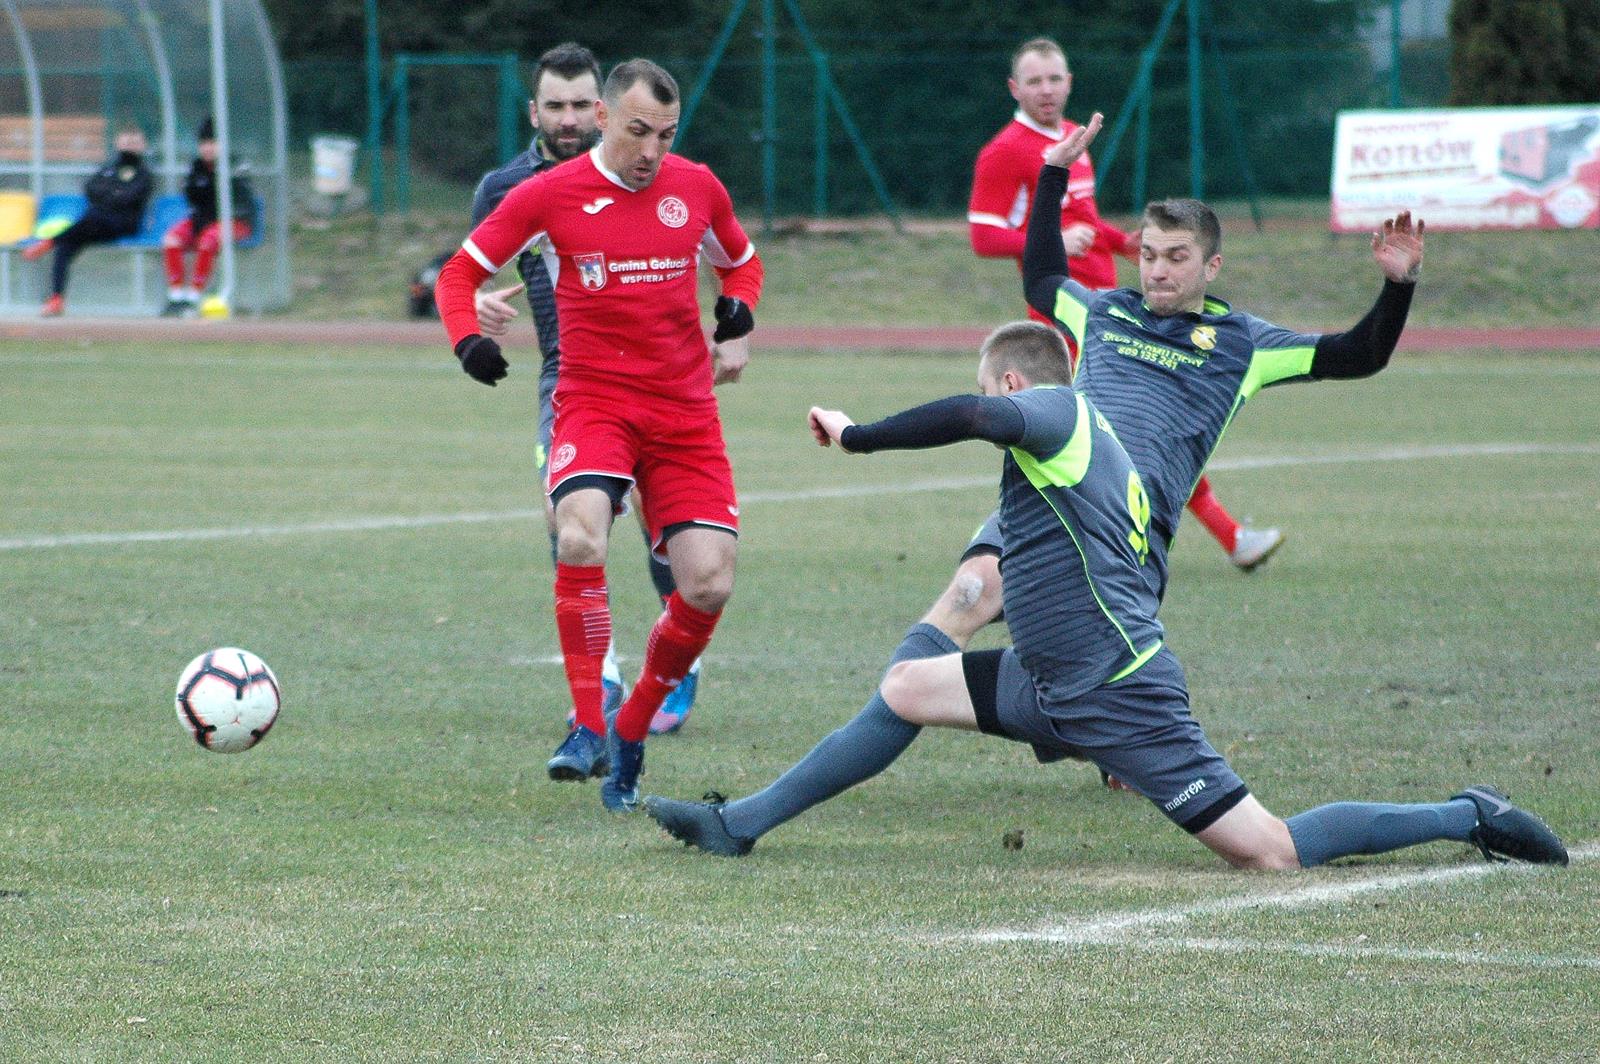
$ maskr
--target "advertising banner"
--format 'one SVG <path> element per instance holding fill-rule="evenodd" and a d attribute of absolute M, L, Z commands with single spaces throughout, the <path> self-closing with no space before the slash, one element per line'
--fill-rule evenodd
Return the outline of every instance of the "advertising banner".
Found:
<path fill-rule="evenodd" d="M 1338 114 L 1333 164 L 1330 226 L 1333 232 L 1368 232 L 1402 209 L 1410 209 L 1432 228 L 1449 230 L 1547 228 L 1600 228 L 1600 105 L 1346 112 Z"/>

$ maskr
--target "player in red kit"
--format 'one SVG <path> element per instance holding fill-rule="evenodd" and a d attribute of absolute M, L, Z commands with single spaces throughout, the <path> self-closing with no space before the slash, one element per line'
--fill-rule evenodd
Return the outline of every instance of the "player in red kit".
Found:
<path fill-rule="evenodd" d="M 1041 37 L 1023 43 L 1014 54 L 1008 87 L 1019 108 L 1010 122 L 986 144 L 977 158 L 968 215 L 970 240 L 976 255 L 1013 258 L 1021 265 L 1026 222 L 1035 192 L 1043 154 L 1079 126 L 1063 117 L 1072 84 L 1065 53 L 1055 41 Z M 1091 289 L 1117 288 L 1115 255 L 1138 259 L 1139 235 L 1126 233 L 1100 218 L 1095 199 L 1095 173 L 1087 152 L 1071 165 L 1062 210 L 1062 233 L 1071 278 Z M 1263 564 L 1283 543 L 1283 534 L 1276 528 L 1256 529 L 1240 525 L 1217 500 L 1207 477 L 1201 477 L 1187 506 L 1216 539 L 1235 565 L 1248 572 Z M 1030 306 L 1029 315 L 1036 320 L 1047 320 Z"/>
<path fill-rule="evenodd" d="M 605 773 L 601 799 L 612 812 L 633 811 L 650 719 L 707 645 L 733 586 L 739 511 L 712 386 L 737 381 L 749 358 L 748 339 L 762 284 L 761 262 L 734 215 L 727 191 L 708 168 L 669 153 L 680 110 L 677 83 L 658 65 L 638 58 L 616 67 L 606 81 L 596 115 L 602 139 L 590 152 L 520 183 L 470 235 L 441 272 L 436 287 L 441 314 L 464 371 L 491 386 L 507 373 L 498 343 L 480 334 L 472 295 L 483 281 L 537 242 L 547 244 L 560 262 L 555 294 L 562 354 L 546 486 L 555 510 L 557 545 L 555 613 L 577 723 L 547 766 L 551 778 L 578 780 Z M 604 568 L 610 526 L 634 483 L 639 486 L 653 547 L 667 555 L 678 587 L 650 633 L 640 677 L 609 728 L 602 714 L 601 669 L 612 630 Z M 697 259 L 703 254 L 721 278 L 713 348 L 707 349 L 697 296 Z"/>

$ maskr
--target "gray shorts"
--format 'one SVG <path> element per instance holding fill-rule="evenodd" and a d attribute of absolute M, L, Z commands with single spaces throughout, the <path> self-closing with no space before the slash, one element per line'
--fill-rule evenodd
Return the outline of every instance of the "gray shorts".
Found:
<path fill-rule="evenodd" d="M 559 377 L 559 356 L 545 358 L 541 367 L 539 382 L 539 415 L 535 457 L 541 486 L 546 483 L 548 452 L 552 436 L 554 415 L 553 396 Z"/>
<path fill-rule="evenodd" d="M 1002 553 L 1003 542 L 999 526 L 999 511 L 995 510 L 986 519 L 971 539 L 961 555 L 961 563 L 980 554 L 998 555 Z"/>
<path fill-rule="evenodd" d="M 1210 743 L 1190 713 L 1188 694 L 1181 665 L 1165 646 L 1135 673 L 1066 702 L 1041 706 L 1034 683 L 1011 649 L 964 654 L 964 671 L 981 731 L 1032 745 L 1040 762 L 1070 757 L 1086 759 L 1152 801 L 1173 822 L 1192 833 L 1204 830 L 1248 795 L 1247 787 Z"/>

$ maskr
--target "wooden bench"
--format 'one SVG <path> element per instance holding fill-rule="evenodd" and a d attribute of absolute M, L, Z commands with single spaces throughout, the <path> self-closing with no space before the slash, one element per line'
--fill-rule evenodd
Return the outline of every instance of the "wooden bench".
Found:
<path fill-rule="evenodd" d="M 104 115 L 82 114 L 47 115 L 42 122 L 44 141 L 44 161 L 55 163 L 101 163 L 108 157 L 109 125 Z M 29 115 L 0 114 L 0 162 L 27 163 L 33 160 L 33 122 Z"/>

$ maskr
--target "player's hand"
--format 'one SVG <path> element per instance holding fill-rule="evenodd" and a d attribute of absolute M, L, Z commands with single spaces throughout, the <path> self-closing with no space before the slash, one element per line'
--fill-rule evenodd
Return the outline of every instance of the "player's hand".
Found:
<path fill-rule="evenodd" d="M 1386 220 L 1372 238 L 1372 250 L 1374 258 L 1386 278 L 1397 283 L 1416 283 L 1419 279 L 1424 253 L 1424 222 L 1418 218 L 1414 225 L 1409 211 L 1403 211 L 1395 218 Z"/>
<path fill-rule="evenodd" d="M 1077 222 L 1062 229 L 1063 244 L 1068 258 L 1082 255 L 1093 245 L 1096 235 L 1096 229 L 1087 223 Z"/>
<path fill-rule="evenodd" d="M 463 370 L 474 379 L 486 385 L 493 386 L 507 375 L 508 363 L 502 356 L 500 347 L 494 340 L 479 334 L 472 334 L 462 339 L 455 347 L 455 354 L 461 362 Z"/>
<path fill-rule="evenodd" d="M 740 378 L 749 361 L 750 355 L 748 338 L 740 338 L 721 341 L 712 345 L 713 357 L 714 387 L 726 383 L 736 383 Z"/>
<path fill-rule="evenodd" d="M 1047 151 L 1044 156 L 1044 160 L 1047 165 L 1063 168 L 1067 168 L 1083 155 L 1100 130 L 1103 122 L 1103 115 L 1099 112 L 1095 112 L 1088 124 L 1077 128 Z"/>
<path fill-rule="evenodd" d="M 475 310 L 482 334 L 492 337 L 504 336 L 508 330 L 511 320 L 519 316 L 519 311 L 510 301 L 524 290 L 524 284 L 519 283 L 507 288 L 495 291 L 479 291 L 474 294 Z"/>
<path fill-rule="evenodd" d="M 1125 241 L 1120 253 L 1129 259 L 1136 262 L 1140 259 L 1142 246 L 1142 227 L 1127 234 Z"/>
<path fill-rule="evenodd" d="M 819 407 L 811 407 L 808 416 L 808 423 L 813 436 L 820 446 L 827 447 L 837 442 L 844 451 L 840 437 L 845 428 L 856 423 L 841 411 L 833 410 L 825 410 Z"/>
<path fill-rule="evenodd" d="M 713 335 L 713 342 L 719 344 L 729 340 L 735 340 L 747 336 L 753 329 L 755 324 L 752 311 L 744 301 L 736 297 L 721 295 L 715 300 L 714 317 L 718 324 Z"/>

